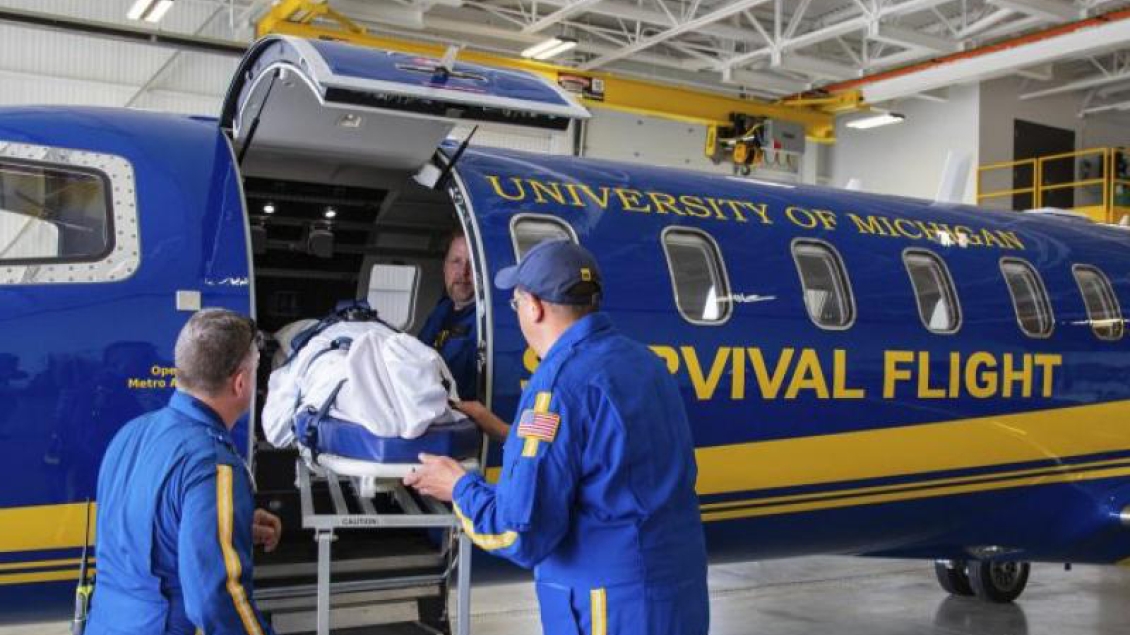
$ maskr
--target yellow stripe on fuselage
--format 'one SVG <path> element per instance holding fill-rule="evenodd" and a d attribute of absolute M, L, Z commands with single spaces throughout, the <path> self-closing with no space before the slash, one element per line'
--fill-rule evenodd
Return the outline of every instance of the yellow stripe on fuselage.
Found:
<path fill-rule="evenodd" d="M 953 485 L 981 485 L 981 481 L 992 480 L 1012 481 L 1018 479 L 1043 477 L 1047 479 L 1056 479 L 1067 474 L 1078 474 L 1101 469 L 1130 468 L 1130 458 L 1122 458 L 1098 461 L 1039 467 L 1020 470 L 998 471 L 975 475 L 917 480 L 896 484 L 890 483 L 865 487 L 831 490 L 822 490 L 811 493 L 758 498 L 755 502 L 760 505 L 786 505 L 796 503 L 815 502 L 827 498 L 858 498 L 871 494 L 901 493 L 905 490 L 931 488 Z M 704 512 L 720 511 L 748 505 L 755 501 L 747 500 L 705 504 L 701 506 Z"/>
<path fill-rule="evenodd" d="M 696 491 L 704 495 L 814 484 L 823 484 L 1035 461 L 1130 449 L 1130 400 L 1109 403 L 910 426 L 703 448 L 696 451 L 699 474 Z"/>
<path fill-rule="evenodd" d="M 703 509 L 703 521 L 716 521 L 830 509 L 862 505 L 867 505 L 982 492 L 1012 488 L 1085 481 L 1130 476 L 1130 466 L 1081 472 L 1067 472 L 1050 475 L 1020 477 L 983 483 L 944 485 L 925 490 L 911 490 L 899 492 L 866 494 L 849 498 L 829 498 L 825 500 L 772 504 L 749 509 L 734 508 L 717 511 Z M 754 501 L 760 505 L 763 501 Z"/>
<path fill-rule="evenodd" d="M 78 568 L 64 570 L 11 574 L 6 574 L 0 575 L 0 586 L 21 584 L 62 581 L 78 580 L 80 571 Z M 88 570 L 88 576 L 94 576 L 97 572 L 92 568 Z"/>
<path fill-rule="evenodd" d="M 0 552 L 38 551 L 82 547 L 86 523 L 87 503 L 77 503 L 0 509 Z M 95 506 L 91 504 L 91 544 L 94 544 L 94 528 Z"/>
<path fill-rule="evenodd" d="M 60 559 L 36 561 L 17 562 L 0 564 L 0 571 L 51 568 L 60 567 L 70 565 L 78 566 L 81 562 L 81 558 L 69 558 L 65 559 Z M 87 560 L 89 564 L 94 564 L 94 558 L 92 557 Z"/>

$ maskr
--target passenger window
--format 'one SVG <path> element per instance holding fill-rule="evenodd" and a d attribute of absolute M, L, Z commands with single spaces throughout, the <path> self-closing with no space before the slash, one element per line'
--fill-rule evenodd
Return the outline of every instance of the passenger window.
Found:
<path fill-rule="evenodd" d="M 725 267 L 715 242 L 704 232 L 679 228 L 670 228 L 663 233 L 662 241 L 668 264 L 677 307 L 680 313 L 685 319 L 694 324 L 711 325 L 724 323 L 730 317 L 732 304 Z"/>
<path fill-rule="evenodd" d="M 572 227 L 563 221 L 554 217 L 529 214 L 522 214 L 514 217 L 511 222 L 511 232 L 516 258 L 519 262 L 528 250 L 540 242 L 548 240 L 569 240 L 577 244 L 577 237 Z"/>
<path fill-rule="evenodd" d="M 0 285 L 113 282 L 130 277 L 140 264 L 136 198 L 132 166 L 124 157 L 18 143 L 0 143 Z"/>
<path fill-rule="evenodd" d="M 951 277 L 943 261 L 931 252 L 916 250 L 908 250 L 904 255 L 904 262 L 914 290 L 921 320 L 928 330 L 935 333 L 945 334 L 954 333 L 959 329 L 961 321 L 960 307 Z"/>
<path fill-rule="evenodd" d="M 1044 285 L 1036 270 L 1025 261 L 1016 259 L 1003 259 L 1000 266 L 1011 296 L 1017 320 L 1022 331 L 1030 337 L 1043 338 L 1050 336 L 1054 327 L 1054 319 L 1050 302 Z"/>
<path fill-rule="evenodd" d="M 371 307 L 377 311 L 379 316 L 390 325 L 401 330 L 406 330 L 413 315 L 415 302 L 419 269 L 413 265 L 375 264 L 371 269 L 368 287 L 367 299 Z"/>
<path fill-rule="evenodd" d="M 1089 320 L 1094 334 L 1102 340 L 1117 340 L 1122 337 L 1124 328 L 1119 304 L 1108 279 L 1099 269 L 1090 266 L 1076 265 L 1072 270 L 1084 300 Z"/>
<path fill-rule="evenodd" d="M 815 241 L 802 240 L 794 242 L 792 250 L 804 293 L 804 300 L 809 316 L 817 326 L 827 329 L 846 329 L 854 322 L 855 312 L 854 301 L 849 281 L 839 254 L 829 245 Z"/>
<path fill-rule="evenodd" d="M 0 262 L 21 261 L 25 263 L 76 262 L 96 260 L 106 255 L 112 247 L 112 224 L 107 193 L 109 188 L 106 177 L 100 174 L 34 164 L 3 161 L 0 165 Z"/>

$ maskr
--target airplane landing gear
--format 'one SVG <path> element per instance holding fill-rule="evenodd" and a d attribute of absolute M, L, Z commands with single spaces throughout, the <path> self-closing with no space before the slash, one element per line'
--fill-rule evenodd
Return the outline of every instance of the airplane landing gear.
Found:
<path fill-rule="evenodd" d="M 975 595 L 981 600 L 994 603 L 1010 603 L 1020 596 L 1026 586 L 1031 566 L 1026 562 L 1012 562 L 974 561 L 967 565 L 968 578 Z"/>
<path fill-rule="evenodd" d="M 1027 562 L 961 561 L 940 560 L 935 562 L 935 573 L 940 585 L 947 593 L 960 596 L 975 596 L 980 600 L 992 603 L 1010 603 L 1020 596 L 1026 586 L 1031 566 Z"/>
<path fill-rule="evenodd" d="M 965 596 L 975 595 L 966 572 L 966 565 L 964 561 L 939 560 L 934 562 L 936 578 L 943 590 L 952 595 Z"/>

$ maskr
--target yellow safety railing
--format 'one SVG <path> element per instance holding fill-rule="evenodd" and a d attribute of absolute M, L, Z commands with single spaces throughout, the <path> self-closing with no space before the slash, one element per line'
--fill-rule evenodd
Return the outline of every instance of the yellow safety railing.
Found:
<path fill-rule="evenodd" d="M 1130 155 L 1125 147 L 1101 147 L 1043 156 L 1029 159 L 988 164 L 979 167 L 976 180 L 978 205 L 1005 196 L 1026 195 L 1026 199 L 1016 202 L 1021 211 L 1049 206 L 1055 206 L 1081 213 L 1098 222 L 1115 223 L 1130 212 Z M 985 179 L 995 174 L 998 181 L 1002 170 L 1010 170 L 1007 181 L 1011 187 L 1000 189 L 986 189 Z M 1064 191 L 1072 192 L 1071 202 L 1067 204 L 1054 200 Z M 1064 172 L 1064 163 L 1068 163 L 1067 178 L 1057 176 L 1056 172 Z"/>
<path fill-rule="evenodd" d="M 1030 196 L 1034 207 L 1037 196 L 1036 159 L 1024 159 L 1024 160 L 1001 162 L 979 166 L 976 177 L 977 199 L 978 206 L 982 204 L 987 200 L 1007 196 L 1022 194 Z M 1011 171 L 1009 181 L 1014 187 L 1007 189 L 985 191 L 984 182 L 986 174 L 1007 170 Z M 1030 184 L 1026 186 L 1019 186 L 1015 183 L 1016 169 L 1027 166 Z"/>

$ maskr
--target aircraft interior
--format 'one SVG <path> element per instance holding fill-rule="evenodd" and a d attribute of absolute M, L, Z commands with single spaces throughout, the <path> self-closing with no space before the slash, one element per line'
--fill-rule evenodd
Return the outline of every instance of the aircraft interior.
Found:
<path fill-rule="evenodd" d="M 448 238 L 459 222 L 448 194 L 417 185 L 409 173 L 343 165 L 310 156 L 288 158 L 277 152 L 267 159 L 253 150 L 243 168 L 254 268 L 254 293 L 259 328 L 280 338 L 268 337 L 259 368 L 257 411 L 263 410 L 271 370 L 285 360 L 288 336 L 330 313 L 341 300 L 367 300 L 384 322 L 414 335 L 444 293 L 443 263 Z M 446 623 L 446 586 L 430 584 L 392 591 L 382 588 L 382 578 L 438 577 L 449 565 L 453 550 L 446 532 L 415 529 L 393 529 L 380 532 L 378 541 L 372 532 L 340 530 L 333 547 L 334 624 L 369 624 L 362 605 L 396 600 L 407 612 L 407 619 L 442 628 Z M 256 586 L 276 591 L 275 600 L 267 600 L 263 610 L 276 610 L 275 627 L 301 630 L 308 625 L 314 600 L 310 591 L 316 580 L 318 553 L 314 533 L 302 525 L 303 513 L 296 477 L 297 451 L 268 445 L 257 417 L 253 462 L 259 505 L 278 515 L 284 523 L 283 542 L 274 553 L 266 554 L 256 563 Z M 381 492 L 371 500 L 378 513 L 393 513 L 414 505 L 392 492 Z M 333 494 L 324 484 L 313 487 L 315 509 L 334 510 Z M 345 504 L 358 513 L 355 497 Z"/>

